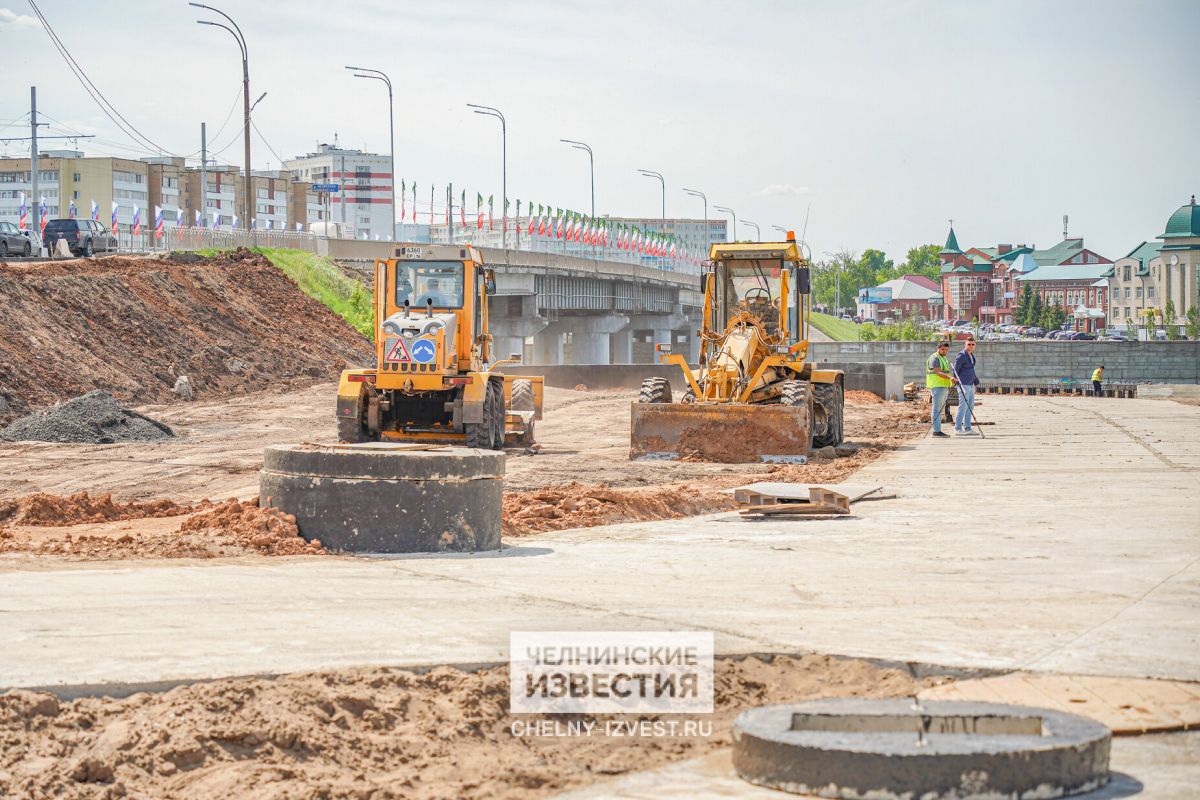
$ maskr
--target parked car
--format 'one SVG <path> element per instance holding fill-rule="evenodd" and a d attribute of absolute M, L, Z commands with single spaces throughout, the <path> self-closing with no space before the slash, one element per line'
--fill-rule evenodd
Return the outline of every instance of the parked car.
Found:
<path fill-rule="evenodd" d="M 1114 341 L 1116 342 L 1127 341 L 1127 339 L 1124 335 L 1118 334 L 1111 334 L 1105 336 L 1099 337 L 1101 341 Z"/>
<path fill-rule="evenodd" d="M 1045 329 L 1038 327 L 1029 327 L 1021 334 L 1027 337 L 1040 338 L 1046 335 Z"/>
<path fill-rule="evenodd" d="M 11 222 L 3 221 L 0 224 L 0 257 L 6 257 L 12 255 L 29 256 L 32 252 L 32 241 Z"/>
<path fill-rule="evenodd" d="M 1082 332 L 1077 332 L 1073 339 L 1073 340 L 1078 341 L 1089 341 L 1094 340 L 1098 337 L 1090 333 L 1085 331 L 1080 331 Z"/>
<path fill-rule="evenodd" d="M 108 230 L 97 221 L 85 219 L 55 219 L 49 221 L 45 228 L 44 242 L 53 255 L 58 239 L 65 239 L 72 253 L 76 255 L 90 256 L 97 252 L 113 252 L 117 250 L 117 241 Z"/>

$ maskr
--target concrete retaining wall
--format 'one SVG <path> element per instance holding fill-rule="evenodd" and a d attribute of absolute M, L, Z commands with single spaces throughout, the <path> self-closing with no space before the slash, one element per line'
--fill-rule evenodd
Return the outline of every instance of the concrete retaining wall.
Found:
<path fill-rule="evenodd" d="M 594 390 L 638 389 L 645 377 L 662 377 L 670 380 L 675 395 L 682 395 L 686 388 L 682 373 L 676 365 L 653 365 L 510 365 L 502 367 L 501 371 L 514 374 L 537 375 L 543 376 L 548 386 L 569 389 L 581 384 Z M 829 363 L 821 365 L 825 368 L 846 369 L 845 389 L 870 391 L 882 397 L 899 397 L 902 392 L 902 376 L 899 366 L 879 363 L 855 363 L 837 364 Z"/>
<path fill-rule="evenodd" d="M 1096 366 L 1105 365 L 1105 380 L 1119 382 L 1149 381 L 1180 384 L 1200 383 L 1200 341 L 1138 342 L 1063 342 L 1035 340 L 1024 342 L 979 342 L 976 348 L 979 375 L 983 382 L 1039 382 L 1071 378 L 1087 382 Z M 863 362 L 902 364 L 905 380 L 924 381 L 924 361 L 933 351 L 932 343 L 925 342 L 815 342 L 810 345 L 810 357 L 817 362 L 843 363 Z M 950 356 L 962 349 L 961 342 L 952 342 Z"/>

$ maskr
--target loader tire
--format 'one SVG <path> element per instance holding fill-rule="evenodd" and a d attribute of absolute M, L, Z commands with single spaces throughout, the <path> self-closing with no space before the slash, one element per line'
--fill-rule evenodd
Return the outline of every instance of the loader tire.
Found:
<path fill-rule="evenodd" d="M 668 404 L 672 402 L 672 391 L 669 381 L 664 378 L 653 377 L 644 379 L 641 385 L 637 403 Z"/>
<path fill-rule="evenodd" d="M 814 424 L 812 442 L 813 447 L 837 446 L 843 442 L 844 394 L 841 384 L 825 384 L 811 383 L 814 408 Z M 824 417 L 824 429 L 819 431 L 815 422 L 819 415 Z"/>
<path fill-rule="evenodd" d="M 498 425 L 497 420 L 497 406 L 494 382 L 489 381 L 484 397 L 483 410 L 483 417 L 480 423 L 463 423 L 466 447 L 489 450 L 496 449 L 496 442 Z M 499 424 L 501 430 L 504 423 L 501 417 Z"/>
<path fill-rule="evenodd" d="M 510 397 L 512 410 L 530 412 L 536 411 L 535 397 L 532 382 L 527 380 L 514 380 Z M 517 438 L 517 444 L 527 447 L 535 444 L 534 423 L 532 418 L 527 425 L 525 432 Z"/>
<path fill-rule="evenodd" d="M 694 390 L 689 386 L 686 391 L 680 402 L 686 404 L 692 404 L 697 402 L 697 397 Z"/>
<path fill-rule="evenodd" d="M 787 406 L 805 406 L 808 402 L 808 385 L 806 382 L 797 380 L 790 380 L 783 383 L 780 399 L 781 404 Z"/>

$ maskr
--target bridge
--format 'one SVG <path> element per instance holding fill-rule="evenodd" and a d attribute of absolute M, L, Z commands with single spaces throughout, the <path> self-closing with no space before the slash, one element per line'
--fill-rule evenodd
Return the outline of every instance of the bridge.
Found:
<path fill-rule="evenodd" d="M 688 354 L 692 360 L 698 357 L 699 343 L 696 337 L 703 301 L 699 276 L 628 263 L 574 257 L 558 254 L 480 247 L 484 261 L 496 271 L 497 291 L 489 307 L 490 324 L 497 353 L 525 353 L 525 340 L 532 336 L 533 346 L 527 362 L 540 365 L 652 363 L 655 344 L 671 344 L 675 351 Z M 343 263 L 368 262 L 391 255 L 395 243 L 360 240 L 318 239 L 318 252 Z"/>

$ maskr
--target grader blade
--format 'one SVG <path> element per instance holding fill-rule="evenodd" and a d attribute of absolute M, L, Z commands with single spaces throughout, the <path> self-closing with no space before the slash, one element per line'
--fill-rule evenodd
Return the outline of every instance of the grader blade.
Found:
<path fill-rule="evenodd" d="M 807 406 L 690 403 L 676 404 L 633 403 L 632 407 L 631 458 L 650 460 L 694 459 L 725 463 L 807 463 L 811 431 L 810 411 Z"/>

